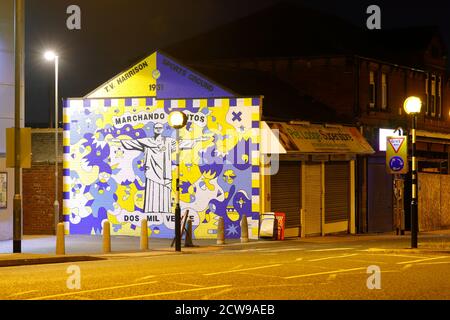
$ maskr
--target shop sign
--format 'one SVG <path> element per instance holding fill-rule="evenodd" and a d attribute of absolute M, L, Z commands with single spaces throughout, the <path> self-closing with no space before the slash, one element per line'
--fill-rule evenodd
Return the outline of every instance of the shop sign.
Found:
<path fill-rule="evenodd" d="M 284 123 L 279 123 L 277 128 L 280 128 L 280 140 L 287 146 L 287 150 L 296 152 L 307 153 L 324 153 L 331 154 L 335 153 L 342 154 L 371 154 L 375 152 L 372 148 L 361 134 L 357 128 L 341 126 L 334 127 L 293 125 Z"/>
<path fill-rule="evenodd" d="M 159 99 L 190 98 L 199 98 L 232 97 L 236 95 L 196 72 L 182 65 L 173 59 L 158 52 L 156 52 L 140 61 L 131 67 L 100 86 L 92 92 L 87 95 L 86 98 L 116 98 L 139 97 L 155 97 Z"/>

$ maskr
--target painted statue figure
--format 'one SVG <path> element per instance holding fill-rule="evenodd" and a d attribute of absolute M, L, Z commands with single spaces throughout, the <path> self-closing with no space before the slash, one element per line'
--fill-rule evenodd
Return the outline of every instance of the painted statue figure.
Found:
<path fill-rule="evenodd" d="M 134 150 L 144 152 L 145 178 L 146 176 L 145 188 L 144 213 L 171 213 L 172 171 L 172 153 L 176 151 L 176 140 L 172 138 L 161 136 L 164 129 L 163 123 L 156 123 L 154 129 L 154 137 L 134 140 L 120 140 L 123 147 L 127 150 Z M 207 137 L 193 140 L 180 140 L 179 150 L 192 149 L 196 142 L 209 140 Z"/>

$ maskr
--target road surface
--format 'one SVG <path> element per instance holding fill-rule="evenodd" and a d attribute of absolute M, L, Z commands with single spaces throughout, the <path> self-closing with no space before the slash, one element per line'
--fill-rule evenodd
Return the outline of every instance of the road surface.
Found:
<path fill-rule="evenodd" d="M 355 242 L 339 244 L 333 243 L 308 243 L 296 241 L 234 245 L 221 250 L 212 250 L 199 253 L 190 253 L 149 256 L 142 254 L 118 254 L 108 260 L 85 262 L 0 268 L 0 299 L 36 299 L 40 300 L 79 299 L 115 299 L 119 300 L 158 299 L 226 300 L 243 299 L 257 300 L 276 299 L 302 300 L 307 299 L 450 299 L 450 255 L 377 252 L 369 251 L 370 243 Z"/>

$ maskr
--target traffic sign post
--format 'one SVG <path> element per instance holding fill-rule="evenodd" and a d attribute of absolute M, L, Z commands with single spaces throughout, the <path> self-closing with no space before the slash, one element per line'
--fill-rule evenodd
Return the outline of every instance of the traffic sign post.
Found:
<path fill-rule="evenodd" d="M 393 174 L 394 178 L 395 214 L 395 226 L 397 230 L 397 234 L 404 234 L 404 209 L 402 204 L 403 200 L 403 180 L 400 178 L 402 174 L 409 174 L 408 157 L 408 140 L 406 136 L 388 136 L 386 143 L 386 169 L 389 174 Z"/>
<path fill-rule="evenodd" d="M 407 136 L 397 136 L 393 137 L 391 136 L 387 137 L 386 152 L 386 169 L 389 174 L 407 174 L 409 171 L 407 153 L 408 149 Z"/>

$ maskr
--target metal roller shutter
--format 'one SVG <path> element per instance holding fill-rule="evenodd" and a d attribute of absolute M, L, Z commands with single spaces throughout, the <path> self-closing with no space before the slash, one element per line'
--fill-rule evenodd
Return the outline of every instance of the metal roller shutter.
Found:
<path fill-rule="evenodd" d="M 275 175 L 271 176 L 271 210 L 274 212 L 282 212 L 286 214 L 286 228 L 300 228 L 301 197 L 301 162 L 285 161 L 280 163 L 279 172 Z"/>
<path fill-rule="evenodd" d="M 304 184 L 305 190 L 305 214 L 305 235 L 312 235 L 321 234 L 322 224 L 322 215 L 321 210 L 322 196 L 321 163 L 307 163 L 305 167 L 305 180 Z"/>
<path fill-rule="evenodd" d="M 331 223 L 349 220 L 350 210 L 350 169 L 349 162 L 328 162 L 325 166 L 325 223 Z"/>

